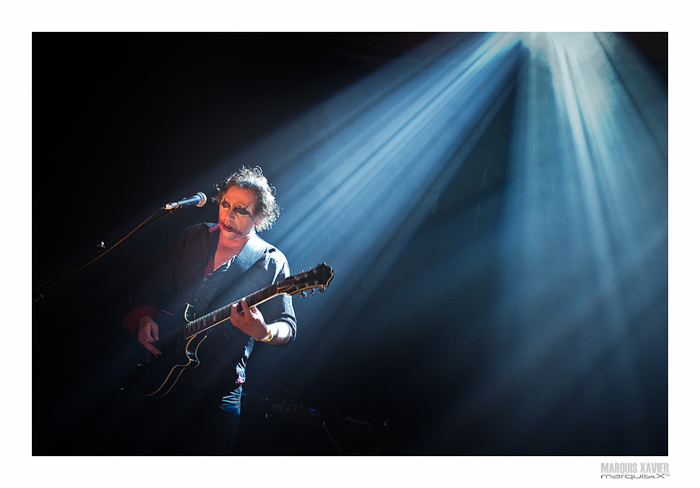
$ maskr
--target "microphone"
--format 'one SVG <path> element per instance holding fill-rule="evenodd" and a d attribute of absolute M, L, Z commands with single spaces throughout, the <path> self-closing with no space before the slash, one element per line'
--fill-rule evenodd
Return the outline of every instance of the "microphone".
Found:
<path fill-rule="evenodd" d="M 207 198 L 205 194 L 199 191 L 197 194 L 191 197 L 179 200 L 179 201 L 166 204 L 164 207 L 165 210 L 170 210 L 187 206 L 194 205 L 201 207 L 205 205 Z"/>

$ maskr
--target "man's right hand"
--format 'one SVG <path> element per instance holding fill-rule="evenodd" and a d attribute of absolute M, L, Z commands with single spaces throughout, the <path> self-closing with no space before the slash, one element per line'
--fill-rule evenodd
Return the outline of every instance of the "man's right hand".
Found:
<path fill-rule="evenodd" d="M 157 356 L 161 355 L 163 353 L 152 345 L 159 340 L 158 324 L 149 316 L 145 316 L 140 319 L 138 326 L 138 340 L 146 349 Z"/>

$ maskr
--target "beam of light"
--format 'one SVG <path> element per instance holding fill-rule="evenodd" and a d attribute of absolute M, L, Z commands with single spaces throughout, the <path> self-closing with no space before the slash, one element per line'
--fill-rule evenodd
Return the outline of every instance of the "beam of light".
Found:
<path fill-rule="evenodd" d="M 642 454 L 657 442 L 647 420 L 658 420 L 665 378 L 666 309 L 667 269 L 667 112 L 665 91 L 616 35 L 572 34 L 441 35 L 227 161 L 224 169 L 201 177 L 208 185 L 240 165 L 261 165 L 278 190 L 283 216 L 264 237 L 284 251 L 294 271 L 325 261 L 335 268 L 336 277 L 326 295 L 306 301 L 295 299 L 302 339 L 282 355 L 270 354 L 251 377 L 262 384 L 288 383 L 303 392 L 316 373 L 343 356 L 366 304 L 395 271 L 405 248 L 431 254 L 448 235 L 452 248 L 429 269 L 417 269 L 392 280 L 395 294 L 408 296 L 405 308 L 374 311 L 371 334 L 351 362 L 362 362 L 367 351 L 401 373 L 380 386 L 382 395 L 417 403 L 417 416 L 429 411 L 419 426 L 409 426 L 413 449 L 430 454 L 591 454 Z M 425 226 L 442 193 L 459 172 L 515 85 L 516 107 L 512 133 L 504 133 L 501 140 L 509 149 L 506 187 L 432 226 Z M 462 301 L 448 317 L 457 321 L 436 324 L 420 321 L 426 302 L 444 305 L 447 300 Z M 472 234 L 456 227 L 487 207 L 496 208 L 493 227 Z M 463 290 L 473 291 L 487 275 L 488 300 L 482 309 Z M 450 393 L 422 399 L 421 385 Z M 375 385 L 365 392 L 370 401 L 381 400 Z M 483 424 L 486 434 L 473 438 Z"/>
<path fill-rule="evenodd" d="M 577 445 L 577 439 L 590 436 L 582 431 L 594 425 L 598 431 L 596 449 L 606 445 L 620 452 L 649 452 L 656 427 L 648 422 L 664 409 L 666 358 L 658 351 L 665 351 L 667 295 L 667 114 L 665 90 L 614 35 L 574 34 L 560 35 L 534 34 L 523 36 L 530 53 L 518 99 L 519 107 L 511 161 L 514 178 L 508 192 L 502 232 L 497 241 L 501 263 L 499 302 L 488 322 L 494 327 L 494 341 L 499 345 L 479 389 L 467 392 L 441 427 L 463 424 L 466 415 L 501 424 L 483 448 L 486 452 L 519 453 L 533 445 L 539 454 L 577 454 L 591 448 L 590 438 Z M 651 370 L 657 383 L 651 399 L 646 374 Z M 519 406 L 505 414 L 504 404 Z M 561 435 L 572 439 L 562 447 Z M 641 350 L 654 353 L 641 358 Z"/>
<path fill-rule="evenodd" d="M 333 324 L 333 346 L 314 352 L 314 363 L 322 364 L 329 359 L 351 329 L 338 330 L 344 298 L 353 295 L 356 303 L 369 296 L 387 274 L 405 242 L 413 235 L 421 232 L 420 223 L 434 203 L 425 195 L 447 184 L 462 162 L 470 141 L 476 138 L 513 78 L 520 63 L 521 48 L 518 36 L 503 34 L 474 36 L 444 35 L 339 95 L 305 117 L 235 158 L 243 164 L 262 161 L 278 161 L 282 169 L 270 175 L 270 179 L 285 190 L 278 195 L 284 214 L 269 235 L 271 240 L 286 252 L 291 264 L 325 261 L 335 268 L 336 277 L 329 291 L 316 306 L 304 310 L 305 334 L 323 334 L 312 329 L 320 324 Z M 390 245 L 393 249 L 388 257 L 385 252 Z M 330 294 L 338 297 L 331 303 Z"/>
<path fill-rule="evenodd" d="M 295 300 L 306 339 L 284 358 L 286 368 L 278 368 L 278 356 L 269 355 L 264 369 L 256 372 L 262 384 L 291 382 L 300 391 L 350 343 L 355 321 L 411 242 L 423 243 L 410 249 L 428 253 L 447 235 L 454 246 L 445 258 L 403 277 L 395 294 L 416 297 L 405 309 L 376 311 L 373 339 L 396 332 L 377 317 L 405 321 L 399 333 L 414 343 L 392 339 L 393 355 L 401 359 L 427 353 L 414 345 L 421 336 L 432 342 L 440 357 L 430 356 L 439 377 L 415 371 L 386 385 L 383 394 L 399 396 L 413 390 L 417 378 L 454 394 L 429 405 L 434 414 L 414 437 L 424 452 L 454 454 L 468 447 L 478 454 L 589 454 L 605 445 L 623 452 L 647 448 L 657 442 L 644 419 L 659 418 L 659 388 L 646 392 L 640 377 L 652 373 L 663 389 L 665 367 L 667 263 L 667 113 L 665 89 L 616 35 L 556 34 L 441 35 L 226 162 L 226 167 L 259 163 L 279 190 L 283 215 L 266 237 L 287 253 L 293 272 L 326 260 L 337 274 L 327 294 L 310 301 Z M 509 149 L 506 185 L 497 195 L 455 212 L 454 220 L 431 227 L 435 235 L 425 233 L 425 223 L 437 200 L 466 160 L 514 85 L 516 110 L 511 131 L 500 139 Z M 441 324 L 441 341 L 418 317 L 424 302 L 444 303 L 447 299 L 465 301 L 466 314 L 456 314 L 459 321 Z M 464 216 L 492 207 L 493 228 L 471 235 L 453 227 L 469 222 Z M 484 308 L 454 290 L 474 289 L 475 276 L 488 278 Z M 479 430 L 479 423 L 490 427 L 478 446 L 464 437 Z M 389 352 L 375 350 L 384 343 L 368 338 L 366 348 L 375 359 Z M 471 370 L 468 354 L 479 355 L 477 372 Z M 601 432 L 582 432 L 593 424 Z M 420 299 L 409 292 L 422 289 Z"/>

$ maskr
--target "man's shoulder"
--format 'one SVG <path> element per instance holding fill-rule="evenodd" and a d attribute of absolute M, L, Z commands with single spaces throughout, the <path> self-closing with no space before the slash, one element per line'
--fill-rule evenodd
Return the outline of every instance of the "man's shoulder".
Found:
<path fill-rule="evenodd" d="M 263 256 L 266 262 L 272 262 L 276 263 L 280 267 L 286 265 L 287 259 L 283 252 L 281 251 L 275 246 L 271 244 L 255 233 L 254 238 L 256 241 L 256 246 L 260 246 L 263 250 Z"/>

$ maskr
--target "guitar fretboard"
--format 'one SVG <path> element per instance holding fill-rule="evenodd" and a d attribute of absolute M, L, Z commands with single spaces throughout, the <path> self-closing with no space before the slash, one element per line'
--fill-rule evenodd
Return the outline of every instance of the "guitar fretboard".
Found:
<path fill-rule="evenodd" d="M 217 325 L 229 319 L 232 306 L 237 305 L 238 312 L 242 312 L 242 307 L 239 300 L 222 307 L 192 321 L 177 329 L 170 333 L 166 339 L 169 341 L 173 340 L 178 341 L 188 339 L 193 336 Z M 279 288 L 277 283 L 255 292 L 245 297 L 246 303 L 250 307 L 264 302 L 279 294 Z"/>

